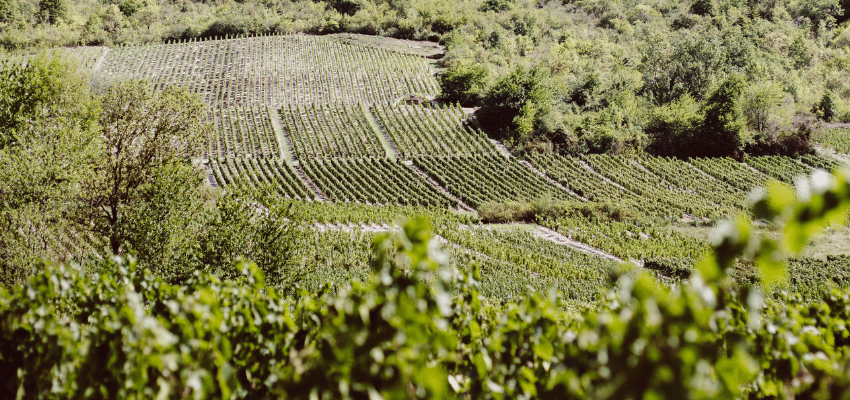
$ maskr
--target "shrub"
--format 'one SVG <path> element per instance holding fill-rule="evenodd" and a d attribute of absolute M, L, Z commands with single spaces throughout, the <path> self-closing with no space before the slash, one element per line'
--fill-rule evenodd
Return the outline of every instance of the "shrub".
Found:
<path fill-rule="evenodd" d="M 814 128 L 809 124 L 802 124 L 796 131 L 790 132 L 762 132 L 755 135 L 745 146 L 745 153 L 756 156 L 779 155 L 793 157 L 809 154 L 814 154 L 815 150 L 811 139 Z"/>
<path fill-rule="evenodd" d="M 779 130 L 790 126 L 793 118 L 793 98 L 786 95 L 780 83 L 769 81 L 751 83 L 743 93 L 741 101 L 742 110 L 746 118 L 748 127 L 752 130 L 758 132 L 765 132 L 769 130 Z"/>
<path fill-rule="evenodd" d="M 704 16 L 712 16 L 716 15 L 716 6 L 713 0 L 697 0 L 690 6 L 690 12 L 697 15 Z"/>
<path fill-rule="evenodd" d="M 593 220 L 622 222 L 633 217 L 634 213 L 628 209 L 609 203 L 574 203 L 543 196 L 526 201 L 518 201 L 504 202 L 492 201 L 482 204 L 478 210 L 482 222 L 491 223 L 526 222 L 536 223 L 542 220 L 566 217 L 580 217 Z"/>
<path fill-rule="evenodd" d="M 527 138 L 532 132 L 540 116 L 545 115 L 552 97 L 551 89 L 547 85 L 548 74 L 542 69 L 538 68 L 529 70 L 524 67 L 519 67 L 499 80 L 486 91 L 482 99 L 482 107 L 479 111 L 481 124 L 487 131 L 503 138 L 515 140 Z"/>

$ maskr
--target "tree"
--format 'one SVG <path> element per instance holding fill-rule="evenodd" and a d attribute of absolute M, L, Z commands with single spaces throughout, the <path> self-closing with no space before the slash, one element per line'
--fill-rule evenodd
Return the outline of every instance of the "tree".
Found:
<path fill-rule="evenodd" d="M 121 231 L 125 234 L 123 251 L 134 254 L 139 261 L 145 263 L 158 276 L 171 283 L 179 283 L 190 277 L 196 268 L 191 262 L 191 258 L 187 257 L 204 228 L 204 216 L 207 211 L 211 193 L 204 189 L 203 183 L 205 176 L 189 163 L 175 163 L 157 169 L 151 179 L 136 190 L 136 198 L 124 209 L 123 226 Z"/>
<path fill-rule="evenodd" d="M 39 0 L 39 7 L 40 15 L 42 21 L 54 24 L 65 17 L 67 10 L 64 0 Z"/>
<path fill-rule="evenodd" d="M 745 88 L 744 78 L 739 75 L 731 75 L 707 98 L 704 110 L 704 117 L 697 141 L 690 150 L 691 156 L 706 157 L 732 157 L 739 158 L 743 143 L 744 134 L 746 130 L 746 124 L 739 100 Z"/>
<path fill-rule="evenodd" d="M 0 23 L 8 23 L 13 21 L 16 19 L 17 7 L 17 3 L 10 0 L 0 0 Z"/>
<path fill-rule="evenodd" d="M 654 109 L 651 114 L 650 121 L 646 129 L 651 141 L 647 150 L 656 155 L 663 156 L 682 156 L 690 149 L 703 119 L 700 108 L 700 104 L 689 95 L 685 94 L 678 99 L 672 102 Z"/>
<path fill-rule="evenodd" d="M 202 227 L 189 253 L 196 264 L 187 270 L 202 270 L 212 273 L 221 278 L 233 278 L 241 274 L 237 266 L 240 260 L 247 259 L 255 262 L 265 273 L 271 286 L 285 284 L 283 280 L 295 278 L 284 273 L 291 254 L 293 234 L 290 222 L 290 203 L 276 195 L 272 188 L 264 188 L 259 190 L 245 189 L 236 189 L 215 200 L 215 206 L 211 208 L 200 217 Z"/>
<path fill-rule="evenodd" d="M 742 109 L 746 117 L 749 128 L 756 132 L 765 132 L 771 127 L 779 128 L 779 125 L 785 125 L 783 119 L 787 119 L 788 126 L 791 118 L 783 118 L 781 108 L 785 95 L 781 85 L 772 81 L 763 81 L 750 84 L 743 94 L 742 103 Z"/>
<path fill-rule="evenodd" d="M 441 97 L 445 100 L 451 102 L 458 102 L 464 106 L 472 106 L 477 105 L 484 82 L 487 76 L 487 71 L 482 65 L 467 65 L 460 63 L 455 63 L 450 65 L 446 71 L 439 77 L 439 81 L 441 88 Z"/>
<path fill-rule="evenodd" d="M 645 82 L 644 91 L 645 96 L 658 105 L 665 104 L 686 93 L 695 98 L 701 98 L 717 74 L 723 70 L 727 62 L 727 55 L 716 29 L 707 28 L 699 32 L 686 31 L 669 41 L 659 32 L 654 32 L 648 35 L 641 49 L 642 59 L 638 69 L 643 74 Z"/>
<path fill-rule="evenodd" d="M 0 66 L 0 266 L 2 283 L 8 285 L 19 281 L 30 273 L 29 267 L 42 258 L 55 258 L 65 251 L 57 242 L 57 238 L 66 237 L 75 241 L 75 235 L 66 218 L 80 183 L 90 178 L 97 148 L 97 100 L 89 94 L 87 81 L 74 65 L 53 55 L 42 54 L 22 63 L 9 62 Z"/>
<path fill-rule="evenodd" d="M 482 106 L 479 119 L 483 127 L 489 131 L 514 140 L 521 140 L 526 138 L 534 132 L 535 126 L 540 117 L 546 114 L 550 105 L 552 94 L 551 90 L 547 85 L 547 77 L 545 71 L 538 68 L 530 70 L 520 66 L 509 74 L 503 77 L 487 91 L 482 100 Z"/>
<path fill-rule="evenodd" d="M 90 95 L 85 77 L 81 74 L 76 65 L 53 54 L 42 53 L 25 62 L 7 61 L 0 65 L 0 149 L 6 148 L 55 136 L 55 131 L 65 129 L 85 131 L 93 130 L 97 123 L 97 104 Z"/>
<path fill-rule="evenodd" d="M 837 103 L 835 99 L 835 95 L 832 91 L 827 91 L 823 96 L 820 102 L 813 109 L 814 113 L 824 121 L 831 122 L 838 116 Z"/>
<path fill-rule="evenodd" d="M 714 16 L 716 13 L 716 6 L 713 0 L 697 0 L 690 6 L 690 13 L 703 16 Z"/>
<path fill-rule="evenodd" d="M 102 100 L 103 109 L 100 116 L 102 142 L 101 155 L 96 166 L 96 177 L 86 185 L 82 201 L 83 205 L 79 217 L 82 222 L 108 241 L 110 250 L 115 254 L 122 254 L 134 235 L 133 230 L 144 227 L 136 227 L 128 217 L 132 210 L 139 207 L 138 202 L 145 202 L 144 189 L 155 183 L 163 170 L 170 169 L 174 172 L 197 174 L 192 168 L 178 169 L 178 165 L 186 165 L 201 154 L 201 144 L 207 133 L 208 126 L 205 121 L 207 106 L 195 95 L 182 88 L 171 86 L 156 92 L 151 85 L 142 81 L 130 81 L 110 87 Z"/>

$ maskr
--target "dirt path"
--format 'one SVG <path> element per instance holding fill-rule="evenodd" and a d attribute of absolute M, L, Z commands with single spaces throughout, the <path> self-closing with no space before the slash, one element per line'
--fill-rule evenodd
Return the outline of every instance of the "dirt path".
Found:
<path fill-rule="evenodd" d="M 535 224 L 531 224 L 519 223 L 514 225 L 530 227 L 529 233 L 533 236 L 538 238 L 569 247 L 577 251 L 618 262 L 624 262 L 623 260 L 613 255 L 602 250 L 581 242 L 569 238 L 551 229 Z M 468 225 L 461 225 L 460 228 L 465 229 L 470 229 L 475 227 Z M 480 229 L 495 229 L 483 224 Z M 633 259 L 631 262 L 638 265 L 643 264 Z"/>
<path fill-rule="evenodd" d="M 367 224 L 355 224 L 351 223 L 345 224 L 315 223 L 312 226 L 321 232 L 332 231 L 352 232 L 356 229 L 370 233 L 381 233 L 390 231 L 394 228 L 387 224 L 373 224 L 375 223 Z"/>
<path fill-rule="evenodd" d="M 850 155 L 837 152 L 831 148 L 818 145 L 815 146 L 816 154 L 823 157 L 831 158 L 840 162 L 846 165 L 850 165 Z"/>
<path fill-rule="evenodd" d="M 294 160 L 291 150 L 292 146 L 288 138 L 285 134 L 281 125 L 281 118 L 277 109 L 273 107 L 267 107 L 268 113 L 271 120 L 271 123 L 276 136 L 279 147 L 280 156 L 283 161 L 289 165 L 293 165 Z"/>
<path fill-rule="evenodd" d="M 397 160 L 398 155 L 400 154 L 397 147 L 387 134 L 385 128 L 366 105 L 361 104 L 362 111 L 368 123 L 382 145 L 388 158 L 394 161 Z"/>
<path fill-rule="evenodd" d="M 531 233 L 536 237 L 569 247 L 578 251 L 597 256 L 610 260 L 623 263 L 623 260 L 613 255 L 581 242 L 569 238 L 551 229 L 541 226 L 537 226 L 537 228 Z"/>
<path fill-rule="evenodd" d="M 507 149 L 508 148 L 498 141 L 494 139 L 489 139 L 492 144 L 496 147 L 497 151 L 501 154 L 506 158 L 508 158 L 512 157 L 512 153 Z"/>
<path fill-rule="evenodd" d="M 214 188 L 218 188 L 218 184 L 216 179 L 213 173 L 212 168 L 209 162 L 207 161 L 204 165 L 205 170 L 207 174 L 207 180 L 210 186 Z"/>
<path fill-rule="evenodd" d="M 111 50 L 111 48 L 106 47 L 103 53 L 98 59 L 92 68 L 92 75 L 93 75 L 98 72 L 101 66 L 107 55 Z"/>

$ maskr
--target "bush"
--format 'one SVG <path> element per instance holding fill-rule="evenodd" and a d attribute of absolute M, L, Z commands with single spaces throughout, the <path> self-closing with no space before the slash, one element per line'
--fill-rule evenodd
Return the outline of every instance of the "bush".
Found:
<path fill-rule="evenodd" d="M 746 118 L 749 129 L 756 132 L 765 132 L 771 130 L 775 131 L 789 128 L 793 120 L 794 108 L 794 99 L 785 93 L 780 83 L 769 81 L 751 83 L 743 93 L 741 101 L 742 110 Z"/>
<path fill-rule="evenodd" d="M 519 67 L 499 80 L 486 91 L 482 99 L 482 107 L 479 111 L 479 120 L 483 128 L 498 137 L 509 140 L 520 141 L 528 138 L 534 131 L 535 125 L 541 116 L 546 114 L 549 107 L 552 95 L 551 90 L 547 85 L 548 74 L 543 69 L 537 68 L 529 70 L 524 67 Z"/>
<path fill-rule="evenodd" d="M 0 23 L 6 23 L 14 21 L 16 19 L 17 9 L 17 2 L 10 0 L 0 0 Z"/>
<path fill-rule="evenodd" d="M 527 222 L 534 222 L 536 213 L 531 204 L 527 202 L 517 201 L 504 202 L 494 201 L 488 201 L 479 206 L 478 212 L 482 222 L 489 223 Z"/>
<path fill-rule="evenodd" d="M 129 17 L 136 13 L 139 10 L 145 7 L 144 1 L 140 0 L 126 0 L 119 5 L 119 9 L 125 16 Z"/>
<path fill-rule="evenodd" d="M 331 7 L 342 14 L 352 16 L 360 10 L 366 7 L 369 4 L 364 0 L 332 0 L 328 2 Z"/>
<path fill-rule="evenodd" d="M 479 11 L 485 12 L 489 11 L 493 11 L 498 12 L 505 11 L 509 9 L 513 6 L 515 0 L 485 0 L 479 9 Z"/>
<path fill-rule="evenodd" d="M 745 152 L 750 155 L 757 156 L 779 155 L 793 157 L 815 153 L 812 138 L 814 127 L 810 124 L 801 124 L 797 130 L 793 132 L 764 132 L 756 134 L 745 146 Z"/>
<path fill-rule="evenodd" d="M 716 16 L 716 6 L 713 0 L 697 0 L 690 6 L 690 12 L 697 15 L 704 16 Z"/>

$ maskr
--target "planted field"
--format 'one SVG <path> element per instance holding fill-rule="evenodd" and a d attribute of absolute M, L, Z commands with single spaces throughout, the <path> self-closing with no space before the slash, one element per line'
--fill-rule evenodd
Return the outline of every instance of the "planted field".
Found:
<path fill-rule="evenodd" d="M 98 73 L 104 79 L 147 79 L 159 86 L 172 84 L 186 87 L 199 94 L 210 104 L 260 104 L 273 106 L 321 103 L 336 103 L 351 104 L 381 102 L 387 103 L 412 93 L 427 95 L 435 94 L 439 90 L 429 65 L 422 57 L 356 44 L 349 44 L 335 38 L 303 35 L 244 37 L 143 46 L 121 47 L 109 52 Z"/>
<path fill-rule="evenodd" d="M 293 199 L 312 200 L 315 196 L 289 165 L 273 160 L 262 158 L 226 158 L 212 161 L 210 167 L 217 182 L 222 186 L 233 185 L 237 186 L 242 185 L 256 186 L 265 185 L 271 186 L 281 195 Z"/>
<path fill-rule="evenodd" d="M 578 197 L 551 184 L 513 159 L 507 159 L 501 156 L 477 156 L 473 157 L 424 157 L 413 159 L 414 164 L 455 196 L 472 207 L 476 207 L 488 201 L 530 200 L 536 198 L 550 196 L 555 199 L 581 201 Z"/>
<path fill-rule="evenodd" d="M 445 105 L 435 106 L 402 105 L 393 107 L 387 106 L 374 106 L 371 110 L 377 121 L 396 147 L 402 159 L 409 159 L 421 156 L 444 155 L 462 156 L 475 154 L 496 155 L 497 151 L 487 138 L 485 134 L 473 126 L 464 111 L 458 106 Z"/>
<path fill-rule="evenodd" d="M 745 157 L 745 162 L 757 170 L 773 178 L 789 184 L 793 184 L 795 178 L 802 175 L 807 175 L 812 172 L 812 168 L 788 157 L 778 156 L 764 156 L 760 157 Z"/>
<path fill-rule="evenodd" d="M 338 202 L 355 202 L 373 204 L 393 204 L 441 207 L 455 207 L 451 200 L 443 195 L 403 163 L 381 158 L 379 159 L 338 159 L 306 161 L 302 162 L 303 169 L 310 178 L 330 200 Z"/>
<path fill-rule="evenodd" d="M 646 224 L 639 224 L 632 221 L 602 221 L 585 218 L 563 218 L 549 222 L 547 226 L 566 236 L 614 255 L 623 259 L 633 259 L 642 260 L 648 258 L 684 258 L 699 259 L 709 248 L 707 243 L 691 237 L 680 234 L 666 227 Z"/>
<path fill-rule="evenodd" d="M 511 300 L 513 293 L 522 293 L 523 287 L 528 286 L 535 287 L 541 290 L 555 286 L 573 300 L 588 303 L 597 300 L 601 290 L 607 286 L 607 277 L 610 270 L 616 266 L 614 262 L 576 251 L 564 246 L 532 236 L 529 232 L 480 229 L 465 229 L 440 232 L 449 242 L 468 250 L 473 258 L 483 261 L 482 276 L 487 284 L 481 286 L 491 295 L 500 300 Z"/>
<path fill-rule="evenodd" d="M 379 139 L 378 134 L 372 128 L 366 115 L 360 106 L 331 106 L 314 104 L 307 106 L 287 107 L 281 110 L 282 126 L 292 145 L 294 156 L 298 159 L 328 158 L 381 157 L 386 156 L 386 150 Z"/>
<path fill-rule="evenodd" d="M 667 216 L 680 217 L 684 214 L 688 214 L 700 217 L 718 217 L 728 214 L 729 210 L 702 197 L 687 188 L 681 188 L 652 173 L 638 164 L 635 160 L 620 156 L 587 155 L 581 158 L 596 171 L 629 190 L 643 197 L 646 201 L 659 203 L 669 208 Z"/>
<path fill-rule="evenodd" d="M 648 202 L 638 195 L 605 179 L 585 165 L 579 158 L 571 157 L 556 157 L 548 155 L 540 154 L 530 157 L 531 163 L 539 170 L 562 185 L 593 202 L 609 202 L 614 201 L 618 203 L 654 216 L 665 217 L 669 216 L 669 209 L 656 202 Z"/>
<path fill-rule="evenodd" d="M 690 163 L 703 171 L 716 178 L 721 180 L 743 192 L 749 192 L 755 187 L 761 186 L 769 177 L 750 167 L 745 164 L 736 161 L 730 158 L 716 158 L 710 159 L 706 158 L 690 159 Z"/>
<path fill-rule="evenodd" d="M 63 56 L 74 61 L 84 70 L 90 70 L 94 68 L 98 62 L 108 50 L 108 48 L 99 46 L 82 46 L 84 47 L 64 48 L 59 50 Z"/>
<path fill-rule="evenodd" d="M 813 155 L 802 155 L 799 160 L 803 163 L 814 168 L 818 168 L 823 169 L 828 171 L 832 171 L 838 167 L 842 166 L 842 163 L 832 158 L 825 157 Z"/>
<path fill-rule="evenodd" d="M 215 137 L 209 141 L 209 157 L 256 157 L 281 158 L 278 142 L 269 110 L 263 106 L 250 106 L 220 105 L 214 109 Z"/>
<path fill-rule="evenodd" d="M 827 129 L 815 136 L 814 140 L 825 147 L 830 148 L 836 152 L 846 154 L 850 154 L 850 130 L 843 128 L 834 128 L 832 129 Z"/>
<path fill-rule="evenodd" d="M 647 170 L 671 184 L 676 186 L 670 190 L 676 192 L 683 191 L 690 194 L 694 194 L 722 207 L 722 212 L 731 213 L 737 210 L 742 210 L 747 206 L 746 199 L 747 193 L 721 180 L 715 178 L 690 165 L 686 162 L 675 158 L 655 157 L 642 157 L 637 161 Z"/>

